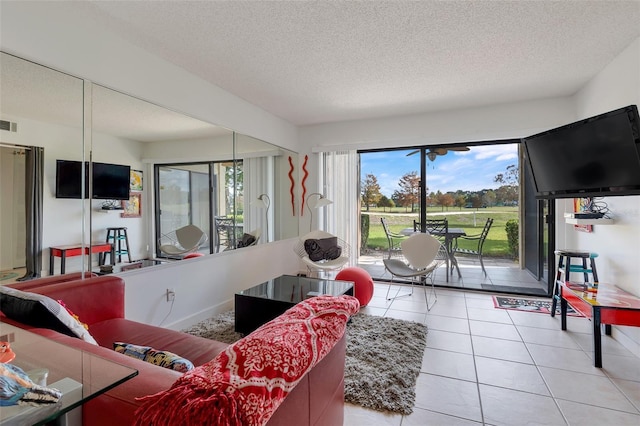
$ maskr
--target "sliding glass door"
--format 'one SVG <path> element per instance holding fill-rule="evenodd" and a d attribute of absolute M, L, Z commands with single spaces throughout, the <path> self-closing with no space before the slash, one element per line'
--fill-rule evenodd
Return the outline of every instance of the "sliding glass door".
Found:
<path fill-rule="evenodd" d="M 178 229 L 187 225 L 194 225 L 201 229 L 208 237 L 207 243 L 201 246 L 199 252 L 212 253 L 234 247 L 235 233 L 228 234 L 229 227 L 233 228 L 236 222 L 235 207 L 236 192 L 233 187 L 233 161 L 219 162 L 172 164 L 159 165 L 155 166 L 156 176 L 156 240 L 158 256 L 162 257 L 159 247 L 163 238 L 167 238 Z M 229 221 L 224 230 L 219 229 L 223 219 Z"/>

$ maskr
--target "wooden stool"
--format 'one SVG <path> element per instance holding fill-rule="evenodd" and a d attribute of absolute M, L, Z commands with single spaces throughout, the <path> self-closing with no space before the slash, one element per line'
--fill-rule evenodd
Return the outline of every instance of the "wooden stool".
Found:
<path fill-rule="evenodd" d="M 589 274 L 591 274 L 593 286 L 596 288 L 599 282 L 595 263 L 595 259 L 599 254 L 591 252 L 581 252 L 568 250 L 556 250 L 554 253 L 559 257 L 557 269 L 556 278 L 552 295 L 551 317 L 555 316 L 557 303 L 560 299 L 560 283 L 565 283 L 570 281 L 570 275 L 572 272 L 577 273 L 582 273 L 585 284 L 589 282 Z M 571 258 L 576 258 L 581 259 L 581 264 L 571 264 Z M 587 258 L 591 262 L 587 267 Z M 561 278 L 564 274 L 564 279 Z"/>
<path fill-rule="evenodd" d="M 132 261 L 129 249 L 129 244 L 127 232 L 127 227 L 107 227 L 107 232 L 106 243 L 112 243 L 114 248 L 112 252 L 105 253 L 104 263 L 106 263 L 106 255 L 114 255 L 118 257 L 118 263 L 122 262 L 122 255 L 126 254 L 129 262 L 133 262 Z M 114 259 L 111 259 L 111 263 L 114 264 Z"/>

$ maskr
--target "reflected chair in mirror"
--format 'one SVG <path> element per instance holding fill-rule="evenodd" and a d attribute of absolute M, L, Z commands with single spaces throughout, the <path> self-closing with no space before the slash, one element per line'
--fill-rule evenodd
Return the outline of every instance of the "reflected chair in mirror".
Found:
<path fill-rule="evenodd" d="M 346 242 L 330 233 L 321 230 L 317 230 L 309 233 L 304 236 L 300 237 L 294 247 L 294 251 L 306 266 L 309 276 L 319 276 L 330 271 L 336 271 L 342 269 L 349 261 L 348 254 L 350 250 L 349 246 Z"/>
<path fill-rule="evenodd" d="M 260 228 L 258 228 L 243 234 L 243 236 L 238 240 L 237 244 L 237 248 L 241 248 L 253 246 L 258 244 L 262 232 Z"/>
<path fill-rule="evenodd" d="M 493 218 L 488 218 L 484 226 L 482 231 L 478 234 L 458 237 L 453 248 L 453 254 L 470 255 L 477 256 L 484 274 L 486 277 L 487 273 L 483 261 L 483 251 L 485 242 L 493 222 Z M 472 248 L 464 248 L 458 246 L 458 240 L 465 241 L 471 241 L 473 246 Z"/>
<path fill-rule="evenodd" d="M 235 231 L 240 228 L 234 224 L 234 219 L 226 216 L 217 216 L 214 218 L 215 228 L 215 234 L 216 238 L 215 245 L 215 251 L 218 252 L 224 251 L 230 248 L 234 248 L 242 235 Z"/>
<path fill-rule="evenodd" d="M 170 257 L 180 258 L 189 253 L 197 251 L 201 247 L 208 241 L 207 234 L 195 225 L 187 225 L 162 236 L 158 242 L 159 250 L 163 253 Z"/>
<path fill-rule="evenodd" d="M 412 296 L 414 285 L 419 284 L 423 286 L 428 311 L 437 300 L 437 296 L 434 283 L 434 275 L 438 267 L 446 264 L 446 251 L 444 247 L 437 238 L 425 233 L 416 233 L 401 242 L 402 252 L 407 262 L 397 259 L 384 259 L 383 261 L 385 268 L 392 276 L 392 280 L 389 285 L 386 298 L 390 300 L 400 297 L 408 296 Z M 395 296 L 389 298 L 389 295 L 394 277 L 402 278 L 410 280 L 411 284 L 411 293 L 399 294 L 402 288 L 399 286 Z M 428 292 L 433 294 L 434 300 L 430 304 Z M 427 292 L 428 280 L 431 285 L 431 290 Z"/>
<path fill-rule="evenodd" d="M 388 258 L 391 258 L 393 253 L 401 253 L 401 248 L 400 244 L 403 240 L 407 238 L 408 236 L 392 232 L 387 223 L 386 218 L 382 217 L 380 218 L 388 243 Z"/>

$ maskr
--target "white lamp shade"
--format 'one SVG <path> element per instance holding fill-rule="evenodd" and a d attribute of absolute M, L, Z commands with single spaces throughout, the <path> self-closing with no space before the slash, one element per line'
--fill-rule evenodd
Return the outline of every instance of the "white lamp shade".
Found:
<path fill-rule="evenodd" d="M 309 202 L 309 206 L 312 210 L 313 209 L 324 207 L 333 203 L 332 201 L 326 198 L 322 197 L 315 200 L 310 200 Z"/>

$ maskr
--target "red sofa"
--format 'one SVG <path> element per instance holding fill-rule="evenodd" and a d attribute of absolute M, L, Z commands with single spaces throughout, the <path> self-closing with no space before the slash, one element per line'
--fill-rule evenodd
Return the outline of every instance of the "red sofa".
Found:
<path fill-rule="evenodd" d="M 124 281 L 116 276 L 108 275 L 83 279 L 78 273 L 73 276 L 60 276 L 57 281 L 54 277 L 9 285 L 16 289 L 45 295 L 55 300 L 61 300 L 84 322 L 89 325 L 89 331 L 100 346 L 96 346 L 51 330 L 27 326 L 3 316 L 2 321 L 24 328 L 66 344 L 101 356 L 138 370 L 139 375 L 83 405 L 83 425 L 99 425 L 132 424 L 134 413 L 140 404 L 135 398 L 156 393 L 167 389 L 180 377 L 181 373 L 126 356 L 112 350 L 113 342 L 118 341 L 147 346 L 176 353 L 188 359 L 196 366 L 206 363 L 227 347 L 227 344 L 163 328 L 124 319 Z M 343 424 L 344 370 L 346 344 L 344 336 L 326 357 L 309 372 L 287 397 L 268 422 L 269 426 L 299 425 L 334 426 Z"/>

